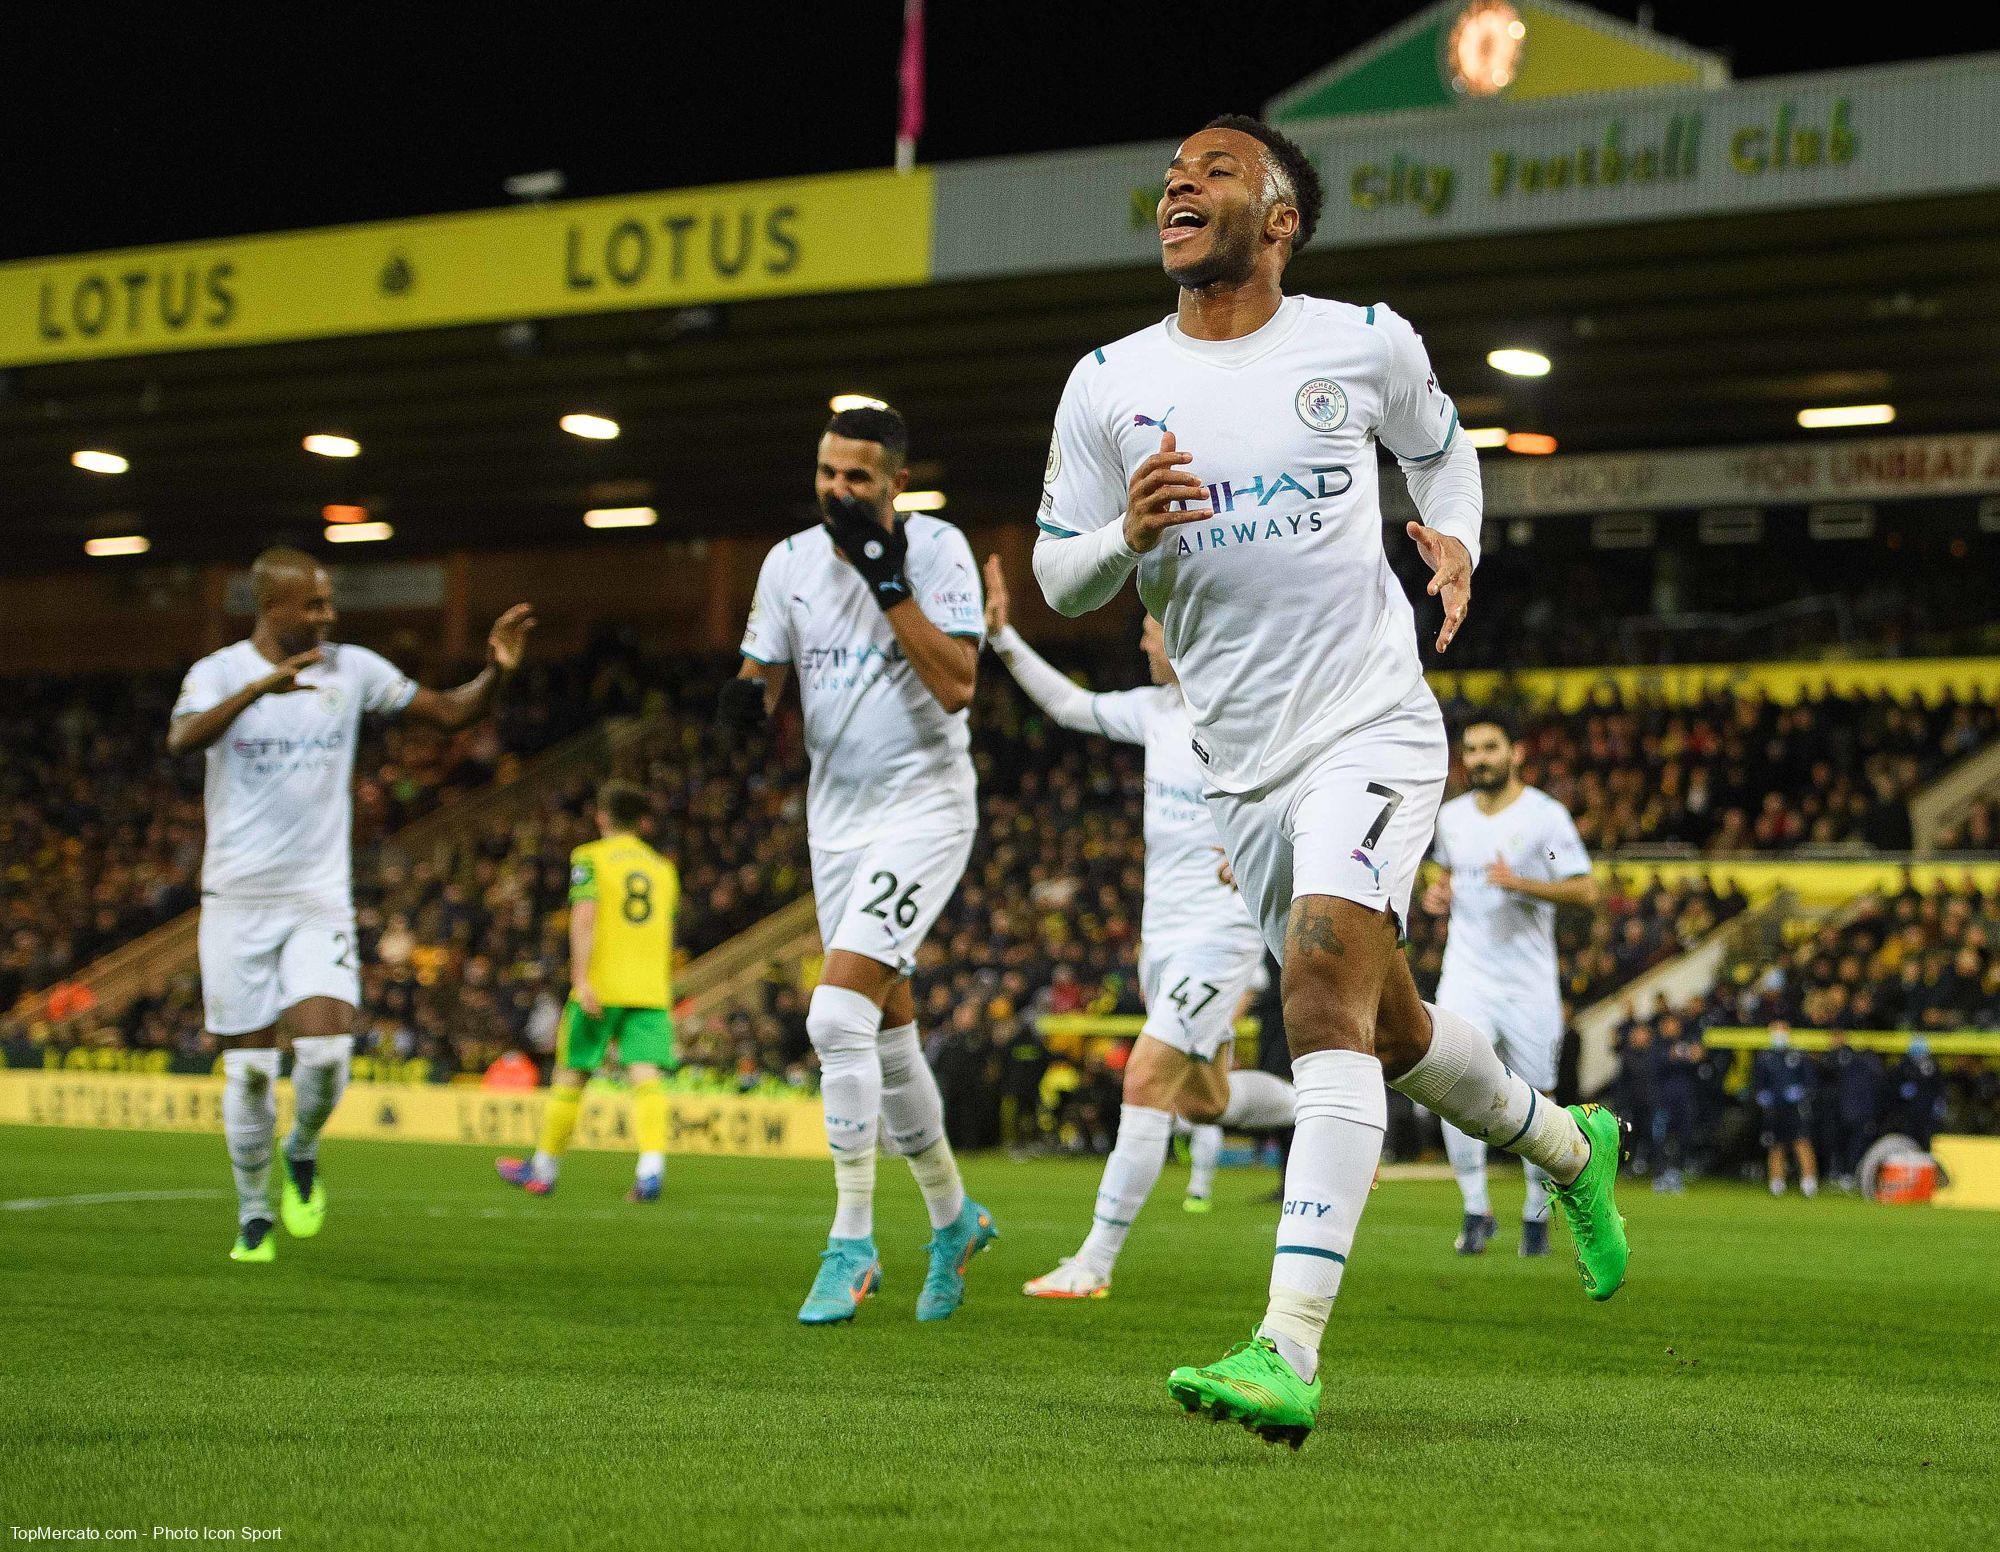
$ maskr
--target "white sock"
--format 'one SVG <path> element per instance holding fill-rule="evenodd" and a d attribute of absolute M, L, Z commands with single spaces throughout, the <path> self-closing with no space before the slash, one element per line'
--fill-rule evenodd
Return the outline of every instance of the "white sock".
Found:
<path fill-rule="evenodd" d="M 1446 1152 L 1461 1193 L 1465 1213 L 1469 1215 L 1490 1215 L 1491 1209 L 1486 1173 L 1487 1148 L 1484 1142 L 1469 1136 L 1448 1122 L 1443 1122 L 1442 1129 Z"/>
<path fill-rule="evenodd" d="M 269 1180 L 276 1120 L 275 1087 L 279 1069 L 279 1054 L 275 1049 L 227 1050 L 223 1057 L 225 1084 L 223 1099 L 224 1129 L 239 1201 L 239 1225 L 256 1218 L 271 1219 Z"/>
<path fill-rule="evenodd" d="M 1444 1009 L 1425 1003 L 1432 1024 L 1430 1048 L 1409 1071 L 1390 1085 L 1473 1137 L 1540 1165 L 1555 1181 L 1565 1184 L 1575 1181 L 1589 1159 L 1589 1144 L 1570 1112 L 1542 1096 L 1503 1065 L 1490 1041 L 1470 1022 Z"/>
<path fill-rule="evenodd" d="M 823 985 L 816 988 L 808 1005 L 807 1030 L 822 1068 L 821 1085 L 827 1135 L 834 1164 L 837 1201 L 831 1238 L 857 1239 L 872 1236 L 872 1205 L 884 1076 L 876 1045 L 881 1012 L 870 999 L 852 990 Z"/>
<path fill-rule="evenodd" d="M 1266 1130 L 1286 1128 L 1294 1124 L 1296 1097 L 1293 1085 L 1271 1074 L 1255 1069 L 1231 1070 L 1228 1076 L 1229 1098 L 1218 1125 L 1231 1129 Z"/>
<path fill-rule="evenodd" d="M 965 1193 L 955 1157 L 945 1134 L 942 1100 L 934 1075 L 924 1057 L 915 1022 L 880 1031 L 877 1044 L 882 1078 L 881 1112 L 889 1150 L 905 1155 L 922 1194 L 933 1230 L 954 1223 L 964 1209 Z"/>
<path fill-rule="evenodd" d="M 1551 1178 L 1545 1171 L 1531 1161 L 1524 1160 L 1526 1191 L 1522 1216 L 1524 1222 L 1547 1223 L 1550 1213 Z"/>
<path fill-rule="evenodd" d="M 295 1160 L 314 1159 L 321 1130 L 331 1116 L 349 1081 L 354 1041 L 352 1035 L 297 1038 L 292 1042 L 294 1107 L 294 1125 L 285 1140 L 285 1156 Z"/>
<path fill-rule="evenodd" d="M 1155 1185 L 1164 1165 L 1165 1150 L 1172 1131 L 1173 1117 L 1165 1111 L 1128 1104 L 1121 1107 L 1119 1128 L 1113 1150 L 1107 1158 L 1094 1209 L 1092 1228 L 1076 1257 L 1101 1276 L 1109 1278 L 1134 1220 Z"/>
<path fill-rule="evenodd" d="M 1269 1306 L 1258 1333 L 1271 1339 L 1305 1381 L 1315 1377 L 1320 1343 L 1380 1157 L 1386 1125 L 1386 1097 L 1379 1060 L 1364 1052 L 1332 1050 L 1307 1053 L 1292 1062 L 1297 1099 L 1296 1129 L 1284 1183 L 1284 1197 L 1271 1276 Z"/>
<path fill-rule="evenodd" d="M 1223 1133 L 1220 1125 L 1201 1124 L 1193 1126 L 1190 1136 L 1191 1175 L 1188 1190 L 1189 1195 L 1206 1198 L 1212 1194 L 1213 1184 L 1223 1142 Z"/>
<path fill-rule="evenodd" d="M 560 1161 L 556 1156 L 538 1148 L 531 1157 L 531 1173 L 536 1180 L 546 1183 L 554 1183 L 559 1175 Z"/>
<path fill-rule="evenodd" d="M 638 1157 L 635 1173 L 635 1178 L 641 1181 L 657 1178 L 664 1174 L 664 1153 L 660 1151 L 641 1151 Z"/>

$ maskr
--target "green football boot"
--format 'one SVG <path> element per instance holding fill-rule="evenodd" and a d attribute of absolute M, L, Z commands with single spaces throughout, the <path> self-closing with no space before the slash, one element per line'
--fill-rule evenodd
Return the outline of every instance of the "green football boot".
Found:
<path fill-rule="evenodd" d="M 1200 1368 L 1184 1366 L 1174 1369 L 1168 1379 L 1168 1391 L 1187 1413 L 1208 1416 L 1213 1422 L 1235 1421 L 1266 1442 L 1300 1448 L 1314 1427 L 1322 1386 L 1317 1377 L 1309 1383 L 1300 1378 L 1270 1340 L 1256 1336 L 1235 1346 L 1219 1362 Z"/>
<path fill-rule="evenodd" d="M 271 1231 L 273 1226 L 268 1219 L 254 1218 L 240 1226 L 238 1236 L 229 1254 L 231 1261 L 243 1263 L 269 1263 L 275 1260 L 275 1238 Z"/>
<path fill-rule="evenodd" d="M 280 1213 L 285 1230 L 294 1238 L 307 1238 L 316 1235 L 323 1225 L 327 1205 L 324 1187 L 317 1177 L 315 1161 L 283 1159 Z M 305 1182 L 304 1191 L 300 1185 L 301 1177 Z"/>
<path fill-rule="evenodd" d="M 1623 1285 L 1629 1253 L 1624 1221 L 1615 1204 L 1614 1190 L 1619 1168 L 1628 1151 L 1629 1125 L 1598 1104 L 1567 1106 L 1590 1144 L 1590 1158 L 1576 1180 L 1567 1186 L 1552 1183 L 1554 1200 L 1570 1233 L 1585 1293 L 1594 1301 L 1608 1300 Z"/>
<path fill-rule="evenodd" d="M 1184 1197 L 1183 1206 L 1184 1212 L 1198 1215 L 1212 1213 L 1213 1203 L 1209 1196 L 1189 1193 Z"/>

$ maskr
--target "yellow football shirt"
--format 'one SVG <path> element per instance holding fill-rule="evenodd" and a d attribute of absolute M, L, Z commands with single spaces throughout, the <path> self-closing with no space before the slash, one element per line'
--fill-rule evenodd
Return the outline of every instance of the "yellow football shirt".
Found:
<path fill-rule="evenodd" d="M 664 1008 L 671 1006 L 672 929 L 678 903 L 679 879 L 674 865 L 633 834 L 618 834 L 575 848 L 571 858 L 570 901 L 595 900 L 598 907 L 589 970 L 591 985 L 605 1007 Z"/>

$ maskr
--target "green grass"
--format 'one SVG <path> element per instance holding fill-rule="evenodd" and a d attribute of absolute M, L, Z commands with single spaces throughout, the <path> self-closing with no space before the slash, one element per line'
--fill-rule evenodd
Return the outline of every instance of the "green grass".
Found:
<path fill-rule="evenodd" d="M 1300 1455 L 1181 1416 L 1163 1392 L 1170 1366 L 1215 1358 L 1261 1313 L 1272 1231 L 1268 1173 L 1224 1171 L 1213 1216 L 1180 1213 L 1181 1171 L 1170 1167 L 1104 1302 L 1046 1305 L 1016 1292 L 1080 1237 L 1097 1166 L 971 1160 L 968 1181 L 999 1218 L 1003 1240 L 975 1264 L 968 1306 L 943 1326 L 913 1322 L 925 1230 L 906 1171 L 885 1159 L 879 1193 L 887 1289 L 851 1327 L 807 1331 L 794 1322 L 832 1206 L 828 1170 L 812 1164 L 675 1159 L 658 1207 L 624 1205 L 627 1160 L 583 1154 L 546 1203 L 504 1190 L 474 1149 L 375 1143 L 328 1143 L 329 1224 L 315 1242 L 282 1241 L 273 1267 L 230 1265 L 233 1208 L 220 1138 L 0 1128 L 0 1199 L 146 1190 L 210 1196 L 0 1211 L 0 1514 L 10 1525 L 282 1527 L 282 1547 L 1003 1547 L 1486 1548 L 1963 1547 L 2000 1539 L 2000 1218 L 1713 1189 L 1670 1200 L 1627 1189 L 1635 1253 L 1630 1284 L 1609 1306 L 1587 1304 L 1565 1255 L 1524 1264 L 1509 1230 L 1481 1263 L 1449 1253 L 1458 1204 L 1449 1183 L 1390 1182 L 1373 1197 L 1328 1342 L 1322 1426 Z M 1509 1171 L 1497 1192 L 1503 1225 L 1519 1194 Z"/>

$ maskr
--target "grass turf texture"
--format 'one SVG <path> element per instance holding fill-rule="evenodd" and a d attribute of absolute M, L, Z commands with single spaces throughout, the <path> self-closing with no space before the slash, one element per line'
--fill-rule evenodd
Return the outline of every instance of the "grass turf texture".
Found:
<path fill-rule="evenodd" d="M 886 1289 L 852 1326 L 808 1331 L 793 1320 L 823 1241 L 832 1193 L 824 1165 L 672 1158 L 660 1205 L 627 1206 L 628 1160 L 580 1154 L 549 1201 L 529 1200 L 497 1183 L 485 1151 L 406 1144 L 330 1142 L 322 1154 L 332 1209 L 316 1241 L 281 1240 L 275 1266 L 232 1266 L 233 1203 L 219 1137 L 0 1128 L 0 1521 L 30 1525 L 282 1527 L 282 1547 L 860 1547 L 1176 1546 L 1558 1549 L 1994 1545 L 2000 1526 L 2000 1215 L 1895 1209 L 1711 1187 L 1674 1200 L 1629 1189 L 1633 1279 L 1608 1306 L 1587 1304 L 1564 1254 L 1529 1263 L 1514 1256 L 1519 1174 L 1495 1169 L 1502 1236 L 1481 1262 L 1451 1254 L 1459 1203 L 1449 1182 L 1389 1182 L 1372 1199 L 1330 1334 L 1320 1428 L 1299 1456 L 1182 1416 L 1163 1391 L 1170 1366 L 1214 1359 L 1261 1313 L 1272 1233 L 1269 1173 L 1224 1171 L 1210 1217 L 1175 1211 L 1185 1177 L 1170 1166 L 1103 1302 L 1034 1302 L 1016 1291 L 1081 1237 L 1098 1165 L 970 1160 L 970 1188 L 996 1212 L 1004 1238 L 972 1265 L 967 1306 L 942 1326 L 914 1322 L 926 1230 L 907 1172 L 886 1160 L 878 1194 Z M 210 1194 L 128 1203 L 12 1206 L 22 1199 L 137 1190 Z"/>

